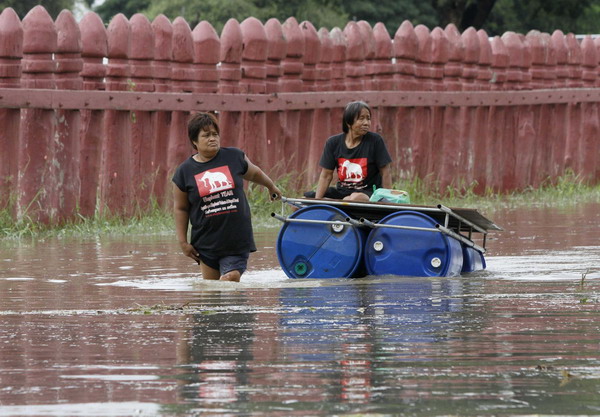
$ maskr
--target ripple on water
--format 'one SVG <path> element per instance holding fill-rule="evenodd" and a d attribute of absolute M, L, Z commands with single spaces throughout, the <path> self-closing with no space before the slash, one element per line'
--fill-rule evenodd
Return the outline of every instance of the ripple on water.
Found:
<path fill-rule="evenodd" d="M 49 417 L 60 416 L 105 417 L 118 416 L 154 416 L 161 415 L 161 408 L 160 404 L 145 402 L 125 401 L 127 402 L 112 402 L 56 404 L 25 405 L 21 406 L 0 406 L 0 416 L 45 416 Z"/>
<path fill-rule="evenodd" d="M 568 250 L 554 251 L 531 251 L 521 256 L 495 256 L 486 258 L 487 270 L 491 274 L 488 278 L 495 279 L 538 280 L 548 281 L 553 280 L 573 281 L 581 279 L 583 273 L 587 279 L 600 279 L 600 266 L 598 262 L 600 255 L 600 247 L 576 247 Z"/>

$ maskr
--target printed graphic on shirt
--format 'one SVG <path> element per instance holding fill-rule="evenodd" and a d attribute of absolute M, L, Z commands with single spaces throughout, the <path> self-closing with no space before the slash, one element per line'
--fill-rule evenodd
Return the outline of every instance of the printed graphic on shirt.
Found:
<path fill-rule="evenodd" d="M 239 198 L 235 197 L 234 192 L 235 185 L 228 166 L 227 165 L 212 169 L 196 175 L 195 178 L 199 193 L 202 199 L 201 209 L 206 217 L 238 212 L 238 205 L 240 202 Z"/>
<path fill-rule="evenodd" d="M 203 197 L 217 192 L 234 188 L 234 183 L 228 166 L 227 165 L 205 171 L 202 173 L 195 175 L 195 179 L 200 196 Z"/>
<path fill-rule="evenodd" d="M 362 181 L 366 178 L 367 174 L 367 158 L 360 158 L 352 159 L 338 158 L 338 166 L 340 167 L 338 170 L 338 174 L 340 181 L 345 182 L 358 183 Z"/>

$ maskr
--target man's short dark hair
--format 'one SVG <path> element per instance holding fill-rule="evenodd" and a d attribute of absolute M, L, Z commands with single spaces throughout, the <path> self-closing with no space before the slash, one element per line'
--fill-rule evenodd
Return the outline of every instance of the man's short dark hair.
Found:
<path fill-rule="evenodd" d="M 359 117 L 360 113 L 363 108 L 368 110 L 370 115 L 372 113 L 370 108 L 368 104 L 362 101 L 355 101 L 347 104 L 344 110 L 343 117 L 342 125 L 342 129 L 344 133 L 349 133 L 349 126 L 353 124 Z"/>

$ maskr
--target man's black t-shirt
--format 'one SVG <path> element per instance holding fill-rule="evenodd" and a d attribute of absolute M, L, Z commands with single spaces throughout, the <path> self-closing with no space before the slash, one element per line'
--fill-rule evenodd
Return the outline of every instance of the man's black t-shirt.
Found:
<path fill-rule="evenodd" d="M 189 217 L 192 228 L 191 233 L 191 244 L 200 252 L 217 257 L 232 255 L 256 251 L 252 229 L 250 208 L 243 187 L 243 177 L 249 168 L 244 153 L 239 148 L 221 148 L 213 159 L 204 163 L 199 162 L 190 157 L 178 167 L 172 179 L 181 191 L 187 193 L 189 204 Z"/>
<path fill-rule="evenodd" d="M 367 132 L 363 137 L 359 145 L 350 149 L 345 145 L 345 134 L 339 134 L 331 137 L 327 140 L 320 161 L 320 166 L 326 169 L 333 170 L 337 169 L 339 180 L 336 187 L 341 190 L 358 191 L 364 190 L 372 192 L 373 185 L 380 189 L 382 185 L 382 178 L 379 168 L 391 163 L 391 158 L 382 137 L 378 133 Z"/>

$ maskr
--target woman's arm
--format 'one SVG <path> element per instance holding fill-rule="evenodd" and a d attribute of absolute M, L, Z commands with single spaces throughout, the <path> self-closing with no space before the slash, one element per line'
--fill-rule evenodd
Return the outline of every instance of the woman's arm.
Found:
<path fill-rule="evenodd" d="M 319 178 L 316 190 L 315 199 L 319 199 L 323 198 L 330 184 L 333 177 L 333 170 L 329 170 L 324 168 L 322 168 Z"/>
<path fill-rule="evenodd" d="M 382 178 L 382 188 L 391 189 L 392 187 L 392 182 L 391 175 L 390 164 L 389 164 L 379 168 Z"/>
<path fill-rule="evenodd" d="M 174 190 L 174 218 L 177 238 L 183 253 L 197 262 L 200 263 L 200 259 L 196 250 L 188 241 L 187 236 L 189 220 L 189 204 L 187 194 L 179 189 L 180 188 L 173 184 Z"/>
<path fill-rule="evenodd" d="M 248 164 L 248 169 L 246 173 L 243 177 L 244 179 L 255 183 L 263 186 L 268 189 L 270 199 L 273 200 L 281 198 L 281 192 L 275 184 L 258 166 L 253 164 L 246 156 L 245 159 Z"/>

